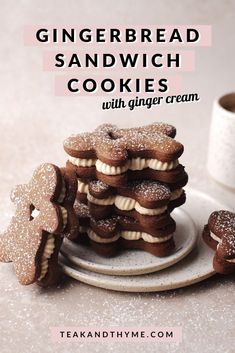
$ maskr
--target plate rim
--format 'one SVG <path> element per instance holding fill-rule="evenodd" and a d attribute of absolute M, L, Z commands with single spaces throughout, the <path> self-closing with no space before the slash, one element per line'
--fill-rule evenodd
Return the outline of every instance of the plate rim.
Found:
<path fill-rule="evenodd" d="M 141 283 L 132 285 L 132 281 L 128 284 L 124 284 L 120 283 L 125 276 L 111 276 L 103 274 L 98 274 L 101 278 L 96 278 L 96 273 L 82 269 L 80 270 L 73 267 L 60 262 L 63 272 L 69 276 L 86 284 L 94 286 L 99 288 L 106 289 L 114 291 L 135 293 L 154 292 L 159 292 L 168 290 L 172 290 L 189 286 L 202 281 L 215 275 L 216 273 L 211 266 L 211 271 L 207 272 L 201 276 L 195 275 L 187 280 L 182 280 L 175 282 L 170 281 L 166 284 L 160 284 L 148 286 L 144 285 Z M 120 277 L 120 282 L 112 282 L 112 277 Z M 106 278 L 102 278 L 103 276 L 108 277 L 111 282 L 107 282 Z M 211 252 L 213 251 L 208 248 Z M 139 277 L 144 276 L 143 274 Z"/>

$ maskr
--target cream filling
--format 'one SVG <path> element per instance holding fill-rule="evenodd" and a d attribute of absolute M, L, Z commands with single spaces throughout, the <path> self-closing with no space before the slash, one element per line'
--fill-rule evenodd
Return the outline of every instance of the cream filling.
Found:
<path fill-rule="evenodd" d="M 130 160 L 123 166 L 111 166 L 99 160 L 96 161 L 96 169 L 100 172 L 106 175 L 118 175 L 123 173 L 129 169 L 134 171 L 137 170 L 142 170 L 148 168 L 152 168 L 150 169 L 161 171 L 165 171 L 175 169 L 178 165 L 179 164 L 178 160 L 173 161 L 169 162 L 163 162 L 156 159 L 149 159 L 141 158 L 137 157 L 139 158 L 134 158 Z"/>
<path fill-rule="evenodd" d="M 96 162 L 96 159 L 90 159 L 74 158 L 76 157 L 69 156 L 68 159 L 72 164 L 77 166 L 80 167 L 88 167 L 95 166 Z"/>
<path fill-rule="evenodd" d="M 145 168 L 149 167 L 150 168 L 155 170 L 164 171 L 175 169 L 179 164 L 178 160 L 176 160 L 169 162 L 163 162 L 156 159 L 146 159 L 146 166 Z M 137 170 L 133 168 L 133 167 L 129 169 L 135 170 Z"/>
<path fill-rule="evenodd" d="M 99 160 L 97 160 L 96 163 L 96 167 L 97 171 L 101 172 L 102 174 L 109 175 L 117 175 L 121 174 L 125 172 L 129 169 L 129 163 L 125 163 L 127 164 L 123 166 L 111 166 Z"/>
<path fill-rule="evenodd" d="M 53 253 L 55 246 L 55 239 L 53 234 L 49 233 L 48 236 L 41 259 L 41 271 L 40 275 L 38 279 L 39 281 L 43 279 L 45 276 L 48 270 L 48 262 Z M 67 222 L 67 211 L 64 207 L 60 206 L 61 211 L 62 215 L 63 225 L 63 230 L 66 226 Z M 31 214 L 32 217 L 35 218 L 40 214 L 40 211 L 36 209 L 34 209 Z"/>
<path fill-rule="evenodd" d="M 210 235 L 212 239 L 213 239 L 220 244 L 222 243 L 222 240 L 212 232 L 210 230 Z"/>
<path fill-rule="evenodd" d="M 222 240 L 218 237 L 212 232 L 210 232 L 210 234 L 211 238 L 212 238 L 219 243 L 218 244 L 218 245 L 222 243 Z M 235 258 L 233 259 L 227 259 L 226 261 L 230 263 L 235 263 Z"/>
<path fill-rule="evenodd" d="M 152 159 L 142 158 L 139 157 L 128 160 L 124 166 L 112 166 L 108 164 L 104 163 L 98 159 L 85 159 L 77 158 L 69 156 L 68 158 L 71 163 L 79 167 L 87 167 L 96 166 L 97 171 L 107 175 L 118 175 L 123 173 L 127 171 L 128 169 L 133 170 L 142 170 L 148 168 L 155 170 L 161 171 L 165 171 L 174 169 L 179 165 L 178 159 L 170 162 L 163 162 L 156 159 Z"/>
<path fill-rule="evenodd" d="M 41 271 L 40 276 L 38 279 L 39 281 L 42 280 L 45 276 L 48 270 L 48 262 L 53 253 L 55 246 L 55 239 L 53 234 L 49 234 L 48 237 L 41 260 Z M 67 223 L 67 211 L 64 207 L 60 206 L 60 207 L 62 214 L 63 225 L 63 229 L 66 227 Z"/>
<path fill-rule="evenodd" d="M 130 231 L 121 231 L 114 236 L 110 238 L 103 238 L 96 234 L 93 230 L 89 229 L 88 231 L 88 235 L 90 239 L 98 243 L 111 243 L 116 241 L 121 237 L 127 240 L 137 240 L 142 239 L 147 242 L 152 243 L 162 243 L 167 241 L 173 237 L 173 234 L 163 237 L 160 238 L 151 236 L 150 234 L 144 232 Z"/>
<path fill-rule="evenodd" d="M 160 208 L 150 209 L 142 207 L 138 202 L 131 198 L 118 195 L 109 197 L 110 198 L 102 199 L 98 199 L 94 197 L 90 194 L 88 193 L 87 197 L 89 202 L 90 202 L 97 205 L 112 205 L 114 204 L 118 209 L 126 211 L 129 211 L 134 209 L 139 213 L 143 215 L 147 215 L 151 216 L 155 215 L 159 215 L 163 213 L 167 210 L 167 206 L 162 207 Z"/>
<path fill-rule="evenodd" d="M 107 198 L 103 199 L 99 199 L 94 197 L 88 192 L 87 197 L 88 201 L 89 201 L 94 204 L 99 205 L 113 205 L 115 202 L 115 196 L 111 196 Z"/>
<path fill-rule="evenodd" d="M 55 239 L 53 235 L 54 234 L 49 234 L 48 237 L 41 260 L 41 271 L 40 275 L 38 279 L 39 281 L 43 279 L 45 276 L 48 270 L 48 261 L 53 253 L 55 246 Z"/>
<path fill-rule="evenodd" d="M 80 181 L 79 179 L 78 182 L 78 192 L 82 193 L 86 193 L 87 195 L 88 191 L 88 184 Z"/>
<path fill-rule="evenodd" d="M 63 229 L 66 227 L 68 218 L 68 214 L 66 209 L 64 207 L 60 206 L 61 211 L 62 215 L 63 227 Z"/>

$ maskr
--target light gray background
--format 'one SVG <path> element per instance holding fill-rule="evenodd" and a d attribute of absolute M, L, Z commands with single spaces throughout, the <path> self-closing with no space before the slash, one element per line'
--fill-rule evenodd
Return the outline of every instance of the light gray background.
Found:
<path fill-rule="evenodd" d="M 0 36 L 1 40 L 0 57 L 0 166 L 0 216 L 2 230 L 7 224 L 13 211 L 9 196 L 12 186 L 26 181 L 38 164 L 45 161 L 63 165 L 65 161 L 65 155 L 62 148 L 63 139 L 72 133 L 90 129 L 102 122 L 118 123 L 122 125 L 135 125 L 160 120 L 172 123 L 177 127 L 179 140 L 185 145 L 185 153 L 182 159 L 190 175 L 190 185 L 208 193 L 234 208 L 234 193 L 221 188 L 209 178 L 205 169 L 208 143 L 208 133 L 213 99 L 222 94 L 234 90 L 235 0 L 168 1 L 109 0 L 103 1 L 88 0 L 80 1 L 28 1 L 0 0 Z M 10 353 L 18 351 L 43 352 L 100 352 L 105 351 L 120 352 L 124 349 L 129 352 L 141 352 L 144 348 L 146 352 L 214 352 L 221 351 L 229 353 L 234 351 L 234 329 L 235 325 L 234 312 L 234 276 L 223 277 L 218 276 L 192 287 L 158 294 L 125 294 L 102 290 L 71 281 L 57 290 L 43 291 L 35 286 L 23 287 L 18 284 L 12 272 L 11 265 L 1 264 L 0 269 L 0 353 Z M 58 98 L 53 95 L 53 74 L 42 73 L 42 49 L 30 47 L 24 47 L 22 39 L 23 25 L 30 24 L 168 24 L 213 24 L 213 46 L 209 48 L 201 48 L 196 50 L 197 69 L 195 73 L 184 74 L 185 91 L 200 93 L 201 99 L 200 103 L 157 107 L 151 110 L 139 109 L 133 113 L 127 110 L 103 112 L 100 108 L 100 99 Z M 110 326 L 147 325 L 183 326 L 183 343 L 179 346 L 131 345 L 117 344 L 85 344 L 81 347 L 77 344 L 52 345 L 49 336 L 49 326 L 65 325 L 80 326 L 85 325 Z"/>

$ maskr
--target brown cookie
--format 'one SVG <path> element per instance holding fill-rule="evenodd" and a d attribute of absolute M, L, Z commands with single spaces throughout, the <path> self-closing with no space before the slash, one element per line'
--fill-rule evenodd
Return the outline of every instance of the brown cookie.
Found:
<path fill-rule="evenodd" d="M 62 241 L 63 235 L 69 233 L 77 232 L 78 228 L 78 222 L 72 207 L 75 198 L 77 186 L 77 178 L 71 170 L 60 169 L 56 166 L 51 164 L 41 164 L 34 172 L 33 176 L 28 184 L 19 185 L 14 188 L 11 194 L 11 200 L 16 204 L 16 211 L 6 231 L 0 235 L 0 261 L 5 262 L 13 262 L 16 274 L 21 284 L 29 284 L 36 282 L 41 285 L 46 286 L 53 284 L 58 280 L 59 271 L 58 264 L 58 254 Z"/>
<path fill-rule="evenodd" d="M 105 198 L 110 196 L 110 194 L 113 194 L 117 188 L 124 186 L 122 185 L 114 187 L 107 184 L 100 180 L 96 180 L 97 182 L 97 191 L 95 190 L 95 186 L 94 184 L 92 188 L 94 195 L 92 196 L 99 198 Z M 87 196 L 89 184 L 94 181 L 94 179 L 88 178 L 79 178 L 78 181 L 78 190 L 77 199 L 81 202 L 87 204 Z M 165 183 L 161 183 L 164 185 L 169 188 L 171 192 L 175 192 L 176 190 L 181 189 L 187 184 L 188 180 L 188 176 L 186 172 L 185 171 L 180 179 L 169 184 Z M 131 181 L 127 184 L 131 184 L 133 181 L 137 181 L 139 183 L 146 179 L 139 179 Z M 153 180 L 151 179 L 151 181 L 155 181 Z"/>
<path fill-rule="evenodd" d="M 216 251 L 214 256 L 213 265 L 216 272 L 224 274 L 235 273 L 235 214 L 229 211 L 220 210 L 212 213 L 209 218 L 208 223 L 204 228 L 203 233 L 203 238 L 207 245 Z"/>
<path fill-rule="evenodd" d="M 96 253 L 104 257 L 111 257 L 115 256 L 123 250 L 123 249 L 140 250 L 147 252 L 155 256 L 159 257 L 163 257 L 168 256 L 172 254 L 175 248 L 175 244 L 173 238 L 163 243 L 155 244 L 146 242 L 142 240 L 128 240 L 120 238 L 115 242 L 112 243 L 102 244 L 93 241 L 86 235 L 86 241 L 89 242 Z"/>
<path fill-rule="evenodd" d="M 182 188 L 176 189 L 171 191 L 169 187 L 158 182 L 148 181 L 139 181 L 129 182 L 126 186 L 115 188 L 109 186 L 100 181 L 91 181 L 87 184 L 83 181 L 78 180 L 78 198 L 81 202 L 86 200 L 86 196 L 88 197 L 91 216 L 96 219 L 101 219 L 106 218 L 114 214 L 130 217 L 136 219 L 144 227 L 159 228 L 165 226 L 168 221 L 168 212 L 181 205 L 185 202 L 185 194 Z"/>
<path fill-rule="evenodd" d="M 118 129 L 115 125 L 107 124 L 100 125 L 93 133 L 85 133 L 69 137 L 64 143 L 64 149 L 69 155 L 69 159 L 67 166 L 75 169 L 79 178 L 96 178 L 112 186 L 118 186 L 123 185 L 129 180 L 137 179 L 141 178 L 158 180 L 169 183 L 173 183 L 183 177 L 184 169 L 177 160 L 183 152 L 183 145 L 171 138 L 175 136 L 175 128 L 169 125 L 160 123 L 156 123 L 144 127 L 125 129 Z"/>
<path fill-rule="evenodd" d="M 102 244 L 95 241 L 91 240 L 87 234 L 83 234 L 83 243 L 90 244 L 96 253 L 104 257 L 111 257 L 115 256 L 119 253 L 125 249 L 137 250 L 141 250 L 149 253 L 155 256 L 159 257 L 163 257 L 168 256 L 172 254 L 175 248 L 175 243 L 173 237 L 170 239 L 162 243 L 149 243 L 141 239 L 139 240 L 127 240 L 120 237 L 117 241 L 109 243 Z"/>
<path fill-rule="evenodd" d="M 114 216 L 103 220 L 97 221 L 91 218 L 90 223 L 90 227 L 87 232 L 90 243 L 96 252 L 104 256 L 114 256 L 122 249 L 126 248 L 135 249 L 141 249 L 157 256 L 166 256 L 173 252 L 174 246 L 173 234 L 175 230 L 175 223 L 172 218 L 169 217 L 168 224 L 159 229 L 153 229 L 149 228 L 145 229 L 135 220 L 128 217 L 118 216 Z M 84 234 L 80 235 L 80 239 L 87 239 Z"/>
<path fill-rule="evenodd" d="M 122 187 L 112 188 L 102 182 L 94 180 L 94 181 L 89 182 L 88 187 L 89 192 L 88 197 L 90 196 L 96 200 L 108 201 L 108 198 L 112 198 L 115 200 L 119 196 L 132 199 L 136 201 L 143 207 L 148 209 L 152 209 L 165 206 L 170 202 L 171 195 L 171 191 L 167 186 L 160 183 L 146 180 L 129 182 L 129 183 Z"/>
<path fill-rule="evenodd" d="M 90 220 L 90 226 L 93 231 L 101 238 L 110 239 L 118 233 L 122 231 L 126 231 L 146 233 L 151 237 L 146 236 L 146 239 L 150 238 L 152 242 L 159 240 L 160 241 L 166 237 L 167 237 L 175 232 L 176 226 L 175 222 L 168 214 L 168 222 L 164 227 L 158 228 L 148 226 L 147 228 L 143 227 L 138 221 L 129 217 L 121 216 L 114 215 L 114 216 L 104 219 L 100 220 L 96 220 L 92 218 Z M 156 238 L 155 240 L 151 238 Z"/>
<path fill-rule="evenodd" d="M 137 180 L 151 180 L 158 181 L 169 184 L 169 185 L 178 183 L 181 184 L 183 180 L 188 179 L 188 176 L 183 167 L 185 166 L 179 165 L 174 169 L 167 171 L 159 171 L 148 168 L 141 170 L 137 170 L 133 171 L 129 170 L 119 175 L 106 175 L 102 173 L 98 172 L 94 166 L 88 167 L 78 167 L 74 165 L 69 161 L 67 161 L 66 165 L 68 169 L 69 168 L 73 169 L 76 173 L 79 179 L 97 179 L 113 187 L 117 187 L 124 186 L 128 181 Z"/>
<path fill-rule="evenodd" d="M 135 219 L 143 228 L 154 229 L 163 227 L 169 223 L 169 213 L 166 211 L 163 213 L 157 216 L 153 216 L 143 215 L 136 211 L 137 210 L 132 210 L 128 211 L 122 210 L 114 206 L 102 206 L 89 203 L 89 206 L 90 212 L 93 218 L 97 220 L 101 220 L 105 218 L 109 218 L 113 215 L 127 216 L 126 217 Z"/>

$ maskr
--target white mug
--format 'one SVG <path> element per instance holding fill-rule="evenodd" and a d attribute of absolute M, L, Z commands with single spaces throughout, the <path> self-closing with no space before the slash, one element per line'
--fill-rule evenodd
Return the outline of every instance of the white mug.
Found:
<path fill-rule="evenodd" d="M 210 132 L 208 156 L 208 170 L 210 174 L 215 180 L 228 187 L 235 189 L 235 93 L 231 93 L 221 97 L 214 102 L 212 118 Z"/>

